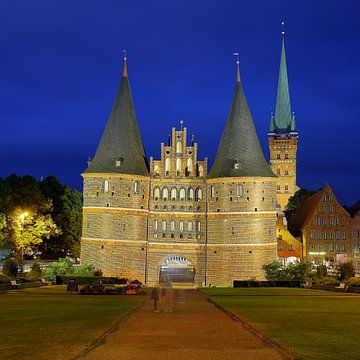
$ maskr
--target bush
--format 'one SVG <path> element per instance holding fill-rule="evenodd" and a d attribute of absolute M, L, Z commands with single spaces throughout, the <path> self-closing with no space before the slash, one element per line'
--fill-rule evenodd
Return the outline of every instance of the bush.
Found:
<path fill-rule="evenodd" d="M 82 265 L 73 269 L 72 275 L 81 277 L 94 276 L 95 268 L 93 265 L 89 264 L 85 265 Z M 69 275 L 71 274 L 67 274 L 65 275 Z"/>
<path fill-rule="evenodd" d="M 350 278 L 355 275 L 353 265 L 351 261 L 348 262 L 340 264 L 338 268 L 339 280 L 344 281 L 348 280 Z"/>
<path fill-rule="evenodd" d="M 0 284 L 9 284 L 12 279 L 12 278 L 6 275 L 0 274 Z"/>
<path fill-rule="evenodd" d="M 16 278 L 18 274 L 18 264 L 13 260 L 9 259 L 4 261 L 3 266 L 2 273 L 12 278 Z"/>
<path fill-rule="evenodd" d="M 315 278 L 314 281 L 317 284 L 321 285 L 338 286 L 340 283 L 341 282 L 337 279 L 333 277 L 325 277 L 321 278 Z"/>
<path fill-rule="evenodd" d="M 318 278 L 322 278 L 327 277 L 327 269 L 326 265 L 319 265 L 316 270 L 316 274 Z"/>
<path fill-rule="evenodd" d="M 103 273 L 101 269 L 97 269 L 95 270 L 93 275 L 95 276 L 102 277 L 103 275 Z"/>
<path fill-rule="evenodd" d="M 31 281 L 38 281 L 42 279 L 43 275 L 42 276 L 42 271 L 38 263 L 39 262 L 34 262 L 31 268 L 31 271 L 26 273 L 25 274 L 25 279 Z"/>
<path fill-rule="evenodd" d="M 311 276 L 311 263 L 303 262 L 297 262 L 291 263 L 286 267 L 283 266 L 277 261 L 263 266 L 266 274 L 266 279 L 270 281 L 299 281 L 303 282 L 308 280 Z"/>
<path fill-rule="evenodd" d="M 346 281 L 346 285 L 353 287 L 360 287 L 360 278 L 358 277 L 352 277 L 350 278 Z"/>
<path fill-rule="evenodd" d="M 43 270 L 43 274 L 49 281 L 53 281 L 55 282 L 57 276 L 72 275 L 74 270 L 73 264 L 71 260 L 72 259 L 67 258 L 59 259 L 59 260 L 60 261 L 51 263 L 48 267 Z"/>

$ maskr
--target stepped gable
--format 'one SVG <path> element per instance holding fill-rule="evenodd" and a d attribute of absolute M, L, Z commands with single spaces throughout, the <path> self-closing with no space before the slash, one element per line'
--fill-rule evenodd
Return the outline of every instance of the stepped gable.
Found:
<path fill-rule="evenodd" d="M 126 56 L 124 60 L 123 74 L 110 116 L 95 155 L 93 159 L 89 161 L 89 166 L 84 173 L 115 173 L 139 175 L 149 175 L 148 165 L 142 140 L 134 108 L 133 101 L 131 94 L 127 71 Z"/>
<path fill-rule="evenodd" d="M 237 61 L 237 78 L 235 90 L 231 107 L 214 163 L 208 177 L 210 178 L 227 177 L 276 177 L 271 170 L 265 159 L 256 131 L 247 101 L 243 89 L 240 77 L 239 63 Z"/>

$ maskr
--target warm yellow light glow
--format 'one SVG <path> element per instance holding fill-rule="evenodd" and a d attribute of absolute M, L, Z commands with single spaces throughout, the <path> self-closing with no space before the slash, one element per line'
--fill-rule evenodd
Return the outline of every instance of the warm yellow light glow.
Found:
<path fill-rule="evenodd" d="M 25 218 L 30 214 L 28 212 L 24 212 L 20 214 L 19 217 L 22 222 L 26 219 Z"/>

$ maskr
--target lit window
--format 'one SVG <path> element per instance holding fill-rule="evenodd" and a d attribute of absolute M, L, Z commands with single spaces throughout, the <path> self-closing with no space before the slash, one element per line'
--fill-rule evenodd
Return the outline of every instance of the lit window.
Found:
<path fill-rule="evenodd" d="M 165 171 L 166 175 L 169 175 L 170 173 L 170 158 L 166 158 L 165 163 Z"/>
<path fill-rule="evenodd" d="M 176 151 L 177 153 L 181 153 L 182 151 L 182 145 L 180 141 L 178 141 L 176 145 Z"/>
<path fill-rule="evenodd" d="M 175 231 L 175 221 L 171 221 L 170 226 L 171 231 Z"/>
<path fill-rule="evenodd" d="M 195 200 L 194 199 L 194 190 L 193 188 L 189 188 L 188 191 L 188 199 L 191 201 Z"/>
<path fill-rule="evenodd" d="M 109 191 L 109 181 L 107 180 L 106 179 L 103 183 L 103 192 L 106 193 Z"/>
<path fill-rule="evenodd" d="M 204 173 L 203 166 L 199 166 L 198 171 L 199 169 L 199 176 L 202 177 L 204 176 Z"/>
<path fill-rule="evenodd" d="M 192 231 L 193 230 L 193 226 L 192 222 L 188 222 L 188 231 Z"/>
<path fill-rule="evenodd" d="M 184 223 L 185 222 L 181 221 L 179 223 L 179 229 L 180 231 L 184 231 Z"/>
<path fill-rule="evenodd" d="M 179 157 L 176 161 L 176 172 L 177 176 L 180 176 L 181 173 L 182 163 L 180 158 Z"/>
<path fill-rule="evenodd" d="M 167 199 L 168 201 L 169 193 L 169 192 L 167 188 L 164 188 L 162 191 L 162 199 L 166 201 Z"/>
<path fill-rule="evenodd" d="M 162 223 L 162 230 L 165 231 L 167 226 L 166 220 L 163 220 Z"/>
<path fill-rule="evenodd" d="M 179 192 L 180 201 L 184 201 L 185 199 L 185 189 L 183 188 L 181 188 Z"/>
<path fill-rule="evenodd" d="M 157 231 L 158 229 L 158 220 L 155 220 L 154 223 L 154 231 Z"/>
<path fill-rule="evenodd" d="M 197 188 L 196 193 L 196 201 L 201 201 L 202 199 L 202 190 L 201 188 Z"/>
<path fill-rule="evenodd" d="M 201 223 L 199 220 L 197 223 L 197 232 L 200 232 L 201 230 Z"/>
<path fill-rule="evenodd" d="M 177 193 L 176 188 L 172 188 L 171 191 L 171 199 L 172 201 L 176 201 L 177 197 Z"/>
<path fill-rule="evenodd" d="M 211 186 L 210 190 L 211 198 L 214 198 L 215 196 L 215 190 L 214 186 Z"/>
<path fill-rule="evenodd" d="M 237 185 L 236 188 L 236 193 L 237 197 L 242 197 L 243 195 L 243 186 L 241 185 Z"/>
<path fill-rule="evenodd" d="M 138 193 L 140 188 L 140 184 L 139 181 L 135 181 L 134 184 L 134 193 L 136 194 Z"/>

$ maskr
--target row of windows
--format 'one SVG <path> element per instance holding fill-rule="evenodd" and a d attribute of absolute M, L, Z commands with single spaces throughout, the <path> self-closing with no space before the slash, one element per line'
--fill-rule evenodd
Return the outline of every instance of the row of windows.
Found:
<path fill-rule="evenodd" d="M 105 193 L 109 192 L 110 187 L 110 183 L 107 179 L 102 182 L 101 190 L 104 194 Z M 140 192 L 140 183 L 139 181 L 135 181 L 133 185 L 133 191 L 136 195 L 137 194 Z"/>
<path fill-rule="evenodd" d="M 324 195 L 323 198 L 324 201 L 331 201 L 332 199 L 330 195 Z"/>
<path fill-rule="evenodd" d="M 169 189 L 165 187 L 166 188 L 160 189 L 160 188 L 156 186 L 153 191 L 153 196 L 154 200 L 158 200 L 161 199 L 165 201 L 168 200 L 176 201 L 178 200 L 183 201 L 187 200 L 192 201 L 196 200 L 197 201 L 201 201 L 203 197 L 203 192 L 201 188 L 194 189 L 191 187 L 186 190 L 185 188 L 180 188 L 178 191 L 174 186 L 169 192 Z"/>
<path fill-rule="evenodd" d="M 281 175 L 281 169 L 279 168 L 277 168 L 277 175 Z M 289 175 L 289 171 L 287 169 L 284 171 L 284 175 Z"/>
<path fill-rule="evenodd" d="M 173 220 L 168 221 L 166 220 L 155 220 L 153 224 L 154 232 L 156 232 L 161 229 L 163 231 L 167 231 L 165 230 L 169 229 L 173 231 L 179 230 L 181 232 L 185 231 L 186 227 L 187 231 L 192 232 L 195 228 L 196 232 L 201 232 L 201 222 L 199 221 L 193 222 L 191 221 L 187 222 L 181 221 L 177 222 Z"/>
<path fill-rule="evenodd" d="M 325 231 L 321 233 L 319 230 L 316 235 L 317 240 L 318 239 L 322 239 L 326 240 L 327 238 L 332 239 L 334 239 L 334 232 L 329 232 L 329 234 Z M 340 239 L 340 232 L 336 232 L 335 235 L 335 239 L 338 240 Z M 341 237 L 344 240 L 346 240 L 346 232 L 342 232 Z M 311 231 L 310 234 L 310 238 L 313 239 L 315 238 L 315 233 Z"/>
<path fill-rule="evenodd" d="M 236 184 L 236 197 L 243 197 L 244 191 L 244 190 L 243 186 L 238 184 L 237 186 Z M 216 193 L 215 185 L 214 187 L 213 184 L 210 188 L 210 197 L 213 198 L 215 197 Z M 232 191 L 230 191 L 230 194 L 232 194 Z M 232 201 L 232 197 L 230 198 L 231 200 L 229 201 Z M 217 199 L 218 201 L 218 198 Z"/>
<path fill-rule="evenodd" d="M 181 206 L 178 208 L 176 206 L 174 205 L 170 207 L 169 207 L 166 205 L 164 205 L 163 208 L 163 210 L 167 210 L 176 211 L 177 209 L 181 210 L 179 211 L 188 211 L 186 210 L 192 211 L 197 210 L 195 211 L 200 211 L 202 210 L 201 206 L 197 206 L 195 209 L 193 206 L 189 206 L 187 209 L 185 206 Z M 160 210 L 160 206 L 156 205 L 155 205 L 154 209 L 156 210 Z"/>
<path fill-rule="evenodd" d="M 319 216 L 318 215 L 316 222 L 317 226 L 322 226 L 320 225 L 326 226 L 328 222 L 327 219 L 328 218 L 322 218 Z M 334 218 L 330 218 L 329 221 L 329 225 L 332 226 L 339 226 L 340 224 L 340 219 L 336 217 L 334 220 Z"/>
<path fill-rule="evenodd" d="M 329 211 L 331 213 L 335 212 L 334 211 L 334 209 L 333 205 L 329 205 L 329 207 L 328 209 L 327 205 L 323 205 L 323 211 L 325 214 L 329 208 Z"/>
<path fill-rule="evenodd" d="M 181 233 L 178 235 L 172 233 L 171 232 L 169 237 L 166 233 L 162 233 L 162 238 L 168 238 L 166 237 L 175 238 L 177 236 L 181 239 L 186 238 L 191 239 L 193 238 L 193 234 L 191 233 L 187 234 Z M 201 239 L 201 234 L 199 233 L 197 233 L 196 236 L 197 239 Z M 154 238 L 158 238 L 159 234 L 158 233 L 154 233 L 153 236 Z"/>
<path fill-rule="evenodd" d="M 288 184 L 285 184 L 284 189 L 286 191 L 290 190 L 289 189 Z M 277 191 L 281 191 L 281 187 L 280 184 L 277 184 Z"/>
<path fill-rule="evenodd" d="M 284 155 L 284 159 L 289 159 L 288 153 L 285 153 Z M 281 153 L 278 152 L 277 155 L 277 159 L 281 159 Z"/>
<path fill-rule="evenodd" d="M 187 176 L 191 176 L 194 172 L 194 168 L 192 158 L 188 158 L 186 162 L 186 166 L 185 173 Z M 175 165 L 176 175 L 179 177 L 182 171 L 182 167 L 183 163 L 181 158 L 177 158 L 176 161 Z M 165 175 L 167 176 L 170 174 L 171 170 L 171 159 L 168 157 L 166 157 L 165 162 Z M 196 170 L 197 176 L 203 177 L 204 175 L 204 170 L 203 166 L 199 165 L 201 166 L 196 166 Z M 155 165 L 154 170 L 155 175 L 159 175 L 160 171 L 159 165 Z"/>
<path fill-rule="evenodd" d="M 326 250 L 332 251 L 337 250 L 335 251 L 340 251 L 340 245 L 336 244 L 336 245 L 331 244 L 329 245 L 325 245 L 319 246 L 321 245 L 314 246 L 316 245 L 311 245 L 310 248 L 312 250 L 316 250 L 321 251 L 319 250 L 328 251 Z M 346 245 L 342 245 L 341 247 L 342 251 L 346 252 Z"/>

